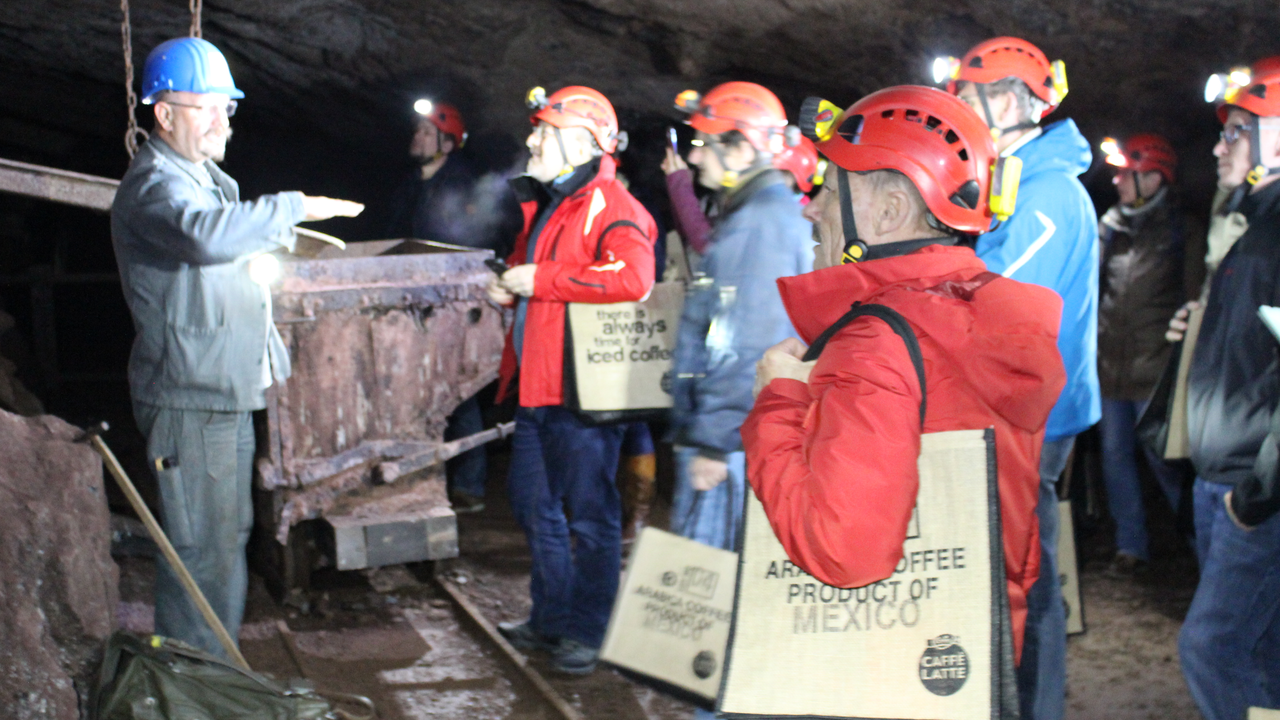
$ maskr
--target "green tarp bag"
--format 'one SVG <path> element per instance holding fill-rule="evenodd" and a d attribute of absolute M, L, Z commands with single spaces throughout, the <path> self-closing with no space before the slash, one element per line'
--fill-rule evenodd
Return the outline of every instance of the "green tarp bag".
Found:
<path fill-rule="evenodd" d="M 100 676 L 91 705 L 94 720 L 227 720 L 249 718 L 256 720 L 337 720 L 354 717 L 335 708 L 312 688 L 298 683 L 286 685 L 258 673 L 242 670 L 216 657 L 175 640 L 154 636 L 143 639 L 124 632 L 116 632 L 108 642 Z"/>

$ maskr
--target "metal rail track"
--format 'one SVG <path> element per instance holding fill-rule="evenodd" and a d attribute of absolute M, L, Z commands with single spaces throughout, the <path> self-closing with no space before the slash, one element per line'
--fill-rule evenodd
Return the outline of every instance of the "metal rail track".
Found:
<path fill-rule="evenodd" d="M 438 565 L 433 575 L 434 581 L 493 644 L 497 646 L 502 652 L 547 702 L 566 720 L 584 720 L 582 714 L 566 701 L 529 661 L 528 657 L 515 648 L 499 633 L 497 629 L 466 596 L 458 586 L 440 573 Z"/>

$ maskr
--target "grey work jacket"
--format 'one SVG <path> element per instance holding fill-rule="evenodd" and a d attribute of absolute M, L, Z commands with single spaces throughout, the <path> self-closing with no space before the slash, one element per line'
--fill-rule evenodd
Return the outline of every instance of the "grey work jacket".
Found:
<path fill-rule="evenodd" d="M 291 374 L 287 351 L 270 317 L 270 290 L 250 279 L 247 264 L 254 255 L 294 245 L 292 226 L 305 218 L 301 192 L 278 193 L 242 203 L 237 183 L 209 161 L 200 166 L 182 157 L 154 135 L 136 154 L 117 191 L 111 213 L 112 238 L 125 296 L 136 330 L 128 371 L 133 401 L 163 407 L 234 412 L 264 408 L 266 387 L 272 377 L 281 382 Z"/>

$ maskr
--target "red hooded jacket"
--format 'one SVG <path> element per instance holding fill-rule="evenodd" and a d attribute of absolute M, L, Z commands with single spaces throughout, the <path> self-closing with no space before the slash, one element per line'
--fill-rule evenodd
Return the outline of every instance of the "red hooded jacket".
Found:
<path fill-rule="evenodd" d="M 904 315 L 919 338 L 926 373 L 927 405 L 924 433 L 994 427 L 1005 558 L 1016 651 L 1020 655 L 1026 612 L 1026 594 L 1038 576 L 1040 547 L 1038 537 L 1039 456 L 1046 420 L 1066 380 L 1056 341 L 1062 302 L 1053 291 L 988 274 L 984 264 L 967 248 L 933 245 L 907 255 L 835 267 L 777 281 L 798 334 L 810 342 L 858 302 L 883 304 Z M 776 378 L 761 392 L 742 429 L 750 483 L 765 508 L 774 531 L 793 561 L 824 583 L 841 587 L 858 587 L 889 578 L 899 561 L 918 487 L 917 460 L 920 452 L 919 381 L 902 339 L 879 318 L 859 317 L 832 337 L 813 369 L 808 383 Z"/>
<path fill-rule="evenodd" d="M 609 303 L 640 300 L 650 292 L 655 278 L 654 241 L 657 231 L 652 217 L 615 177 L 616 163 L 610 155 L 601 156 L 598 173 L 583 186 L 562 200 L 542 227 L 536 240 L 532 262 L 537 265 L 533 296 L 529 299 L 523 338 L 523 356 L 518 363 L 510 329 L 501 365 L 498 401 L 505 399 L 518 370 L 520 407 L 561 406 L 566 322 L 565 309 L 568 302 Z M 525 224 L 506 263 L 512 267 L 526 263 L 529 234 L 538 218 L 540 204 L 536 197 L 519 197 Z"/>

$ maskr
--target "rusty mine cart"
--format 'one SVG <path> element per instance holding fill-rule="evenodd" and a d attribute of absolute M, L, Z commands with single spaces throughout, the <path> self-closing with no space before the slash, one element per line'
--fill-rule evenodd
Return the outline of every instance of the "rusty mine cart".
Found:
<path fill-rule="evenodd" d="M 269 389 L 266 412 L 259 414 L 255 490 L 257 549 L 255 564 L 279 595 L 307 588 L 311 569 L 331 563 L 341 571 L 457 556 L 456 520 L 445 493 L 444 459 L 510 433 L 510 424 L 446 443 L 443 438 L 447 418 L 459 404 L 496 378 L 503 345 L 503 311 L 488 301 L 484 288 L 491 274 L 483 262 L 493 252 L 416 240 L 391 240 L 351 244 L 344 250 L 329 245 L 312 257 L 282 255 L 282 278 L 272 289 L 274 320 L 291 354 L 293 377 Z"/>

